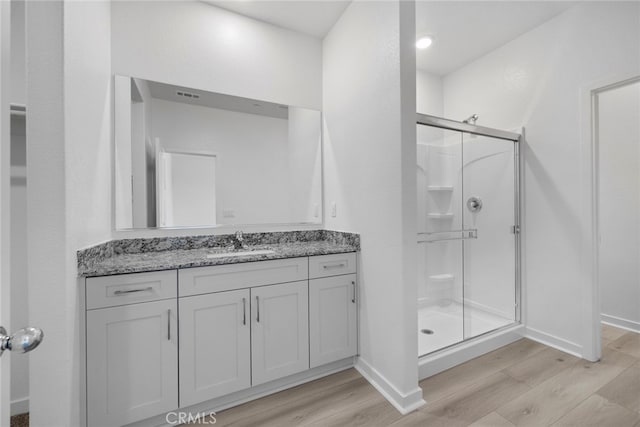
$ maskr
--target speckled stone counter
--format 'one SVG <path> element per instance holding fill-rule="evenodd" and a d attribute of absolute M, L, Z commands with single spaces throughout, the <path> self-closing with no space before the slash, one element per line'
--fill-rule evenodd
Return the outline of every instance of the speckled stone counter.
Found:
<path fill-rule="evenodd" d="M 220 235 L 114 240 L 77 252 L 78 262 L 78 275 L 82 277 L 90 277 L 194 267 L 240 263 L 278 259 L 352 252 L 360 251 L 359 235 L 326 230 L 262 233 L 248 233 L 243 236 L 248 250 L 273 250 L 273 254 L 210 258 L 207 255 L 233 248 L 233 235 Z"/>

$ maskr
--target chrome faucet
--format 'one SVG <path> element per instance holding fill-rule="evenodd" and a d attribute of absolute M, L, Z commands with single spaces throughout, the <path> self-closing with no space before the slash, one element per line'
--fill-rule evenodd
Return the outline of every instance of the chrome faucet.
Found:
<path fill-rule="evenodd" d="M 239 230 L 235 232 L 235 233 L 233 241 L 233 245 L 235 250 L 239 250 L 247 248 L 244 242 L 244 238 L 242 230 Z"/>

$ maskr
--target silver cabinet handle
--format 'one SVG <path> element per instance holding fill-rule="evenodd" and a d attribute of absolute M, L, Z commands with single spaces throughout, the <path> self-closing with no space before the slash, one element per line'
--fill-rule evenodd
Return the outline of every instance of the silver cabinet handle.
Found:
<path fill-rule="evenodd" d="M 170 319 L 171 315 L 171 309 L 168 309 L 167 312 L 167 340 L 171 341 L 171 323 Z"/>
<path fill-rule="evenodd" d="M 148 291 L 153 290 L 153 288 L 154 287 L 150 286 L 149 287 L 137 289 L 123 290 L 118 290 L 114 291 L 114 295 L 119 295 L 133 293 Z"/>
<path fill-rule="evenodd" d="M 243 325 L 246 325 L 246 298 L 242 298 L 243 308 Z"/>
<path fill-rule="evenodd" d="M 257 314 L 256 321 L 259 322 L 260 322 L 260 313 L 259 302 L 259 298 L 260 297 L 256 296 L 256 300 Z"/>
<path fill-rule="evenodd" d="M 356 288 L 355 281 L 353 281 L 351 282 L 352 286 L 352 292 L 353 290 L 352 299 L 352 303 L 355 303 L 356 301 Z"/>
<path fill-rule="evenodd" d="M 327 265 L 323 265 L 323 269 L 327 269 L 344 268 L 346 265 L 344 263 L 340 263 L 340 264 Z"/>

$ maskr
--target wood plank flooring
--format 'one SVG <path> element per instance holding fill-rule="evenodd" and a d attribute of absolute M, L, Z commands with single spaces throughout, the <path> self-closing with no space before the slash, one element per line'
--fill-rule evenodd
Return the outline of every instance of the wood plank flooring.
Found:
<path fill-rule="evenodd" d="M 365 380 L 352 369 L 220 412 L 216 416 L 218 426 L 273 426 L 277 427 L 298 426 L 363 426 L 398 427 L 409 426 L 450 427 L 557 426 L 640 427 L 640 335 L 603 325 L 603 359 L 599 362 L 591 363 L 535 342 L 523 339 L 420 382 L 427 405 L 408 415 L 402 416 Z"/>

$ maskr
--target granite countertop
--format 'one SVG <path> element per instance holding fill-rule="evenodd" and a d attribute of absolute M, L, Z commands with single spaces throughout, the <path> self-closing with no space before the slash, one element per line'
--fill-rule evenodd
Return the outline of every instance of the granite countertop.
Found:
<path fill-rule="evenodd" d="M 180 238 L 130 239 L 113 241 L 78 252 L 78 275 L 82 277 L 90 277 L 194 267 L 220 265 L 320 255 L 355 252 L 360 250 L 359 235 L 318 229 L 318 233 L 300 232 L 257 233 L 246 235 L 247 248 L 240 251 L 273 250 L 271 254 L 207 258 L 207 255 L 226 251 L 233 252 L 232 246 L 228 244 L 231 235 L 215 236 L 200 236 Z"/>

